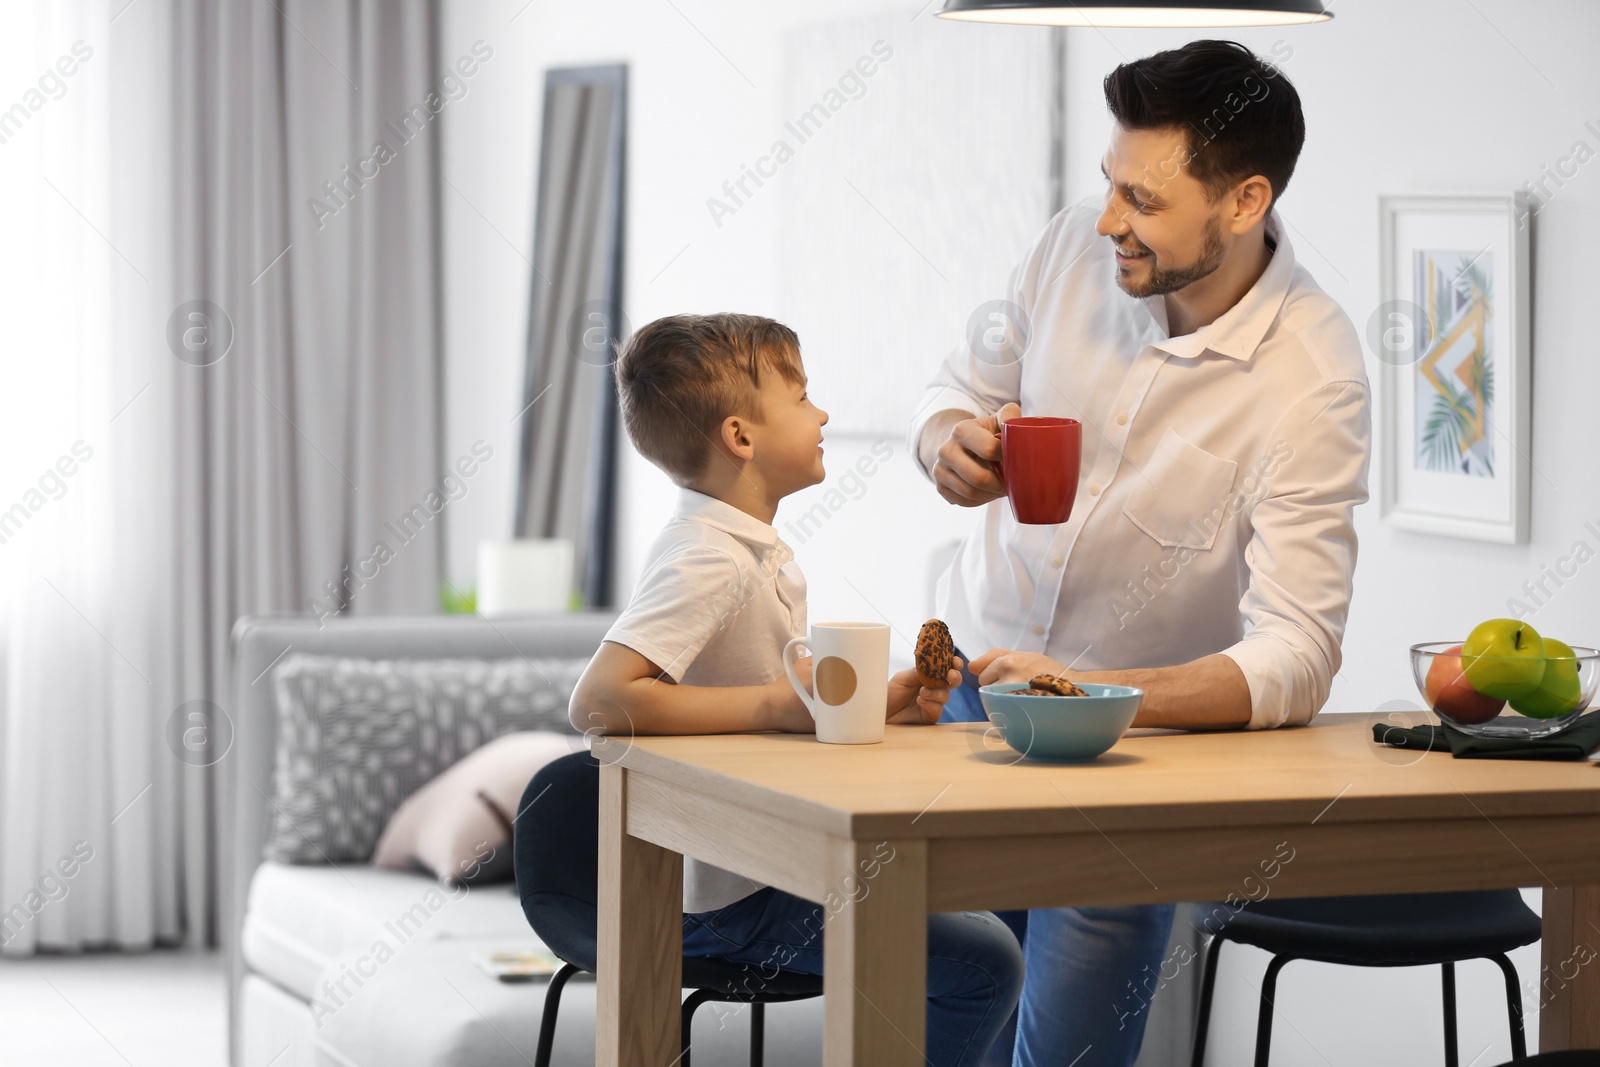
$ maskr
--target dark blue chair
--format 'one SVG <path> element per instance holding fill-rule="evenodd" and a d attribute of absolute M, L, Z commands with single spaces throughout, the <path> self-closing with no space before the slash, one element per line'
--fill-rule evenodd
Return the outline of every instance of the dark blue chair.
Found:
<path fill-rule="evenodd" d="M 1506 952 L 1539 941 L 1542 922 L 1515 890 L 1326 897 L 1253 901 L 1236 912 L 1227 904 L 1213 904 L 1208 914 L 1222 921 L 1206 950 L 1200 1002 L 1192 1060 L 1193 1067 L 1202 1067 L 1220 947 L 1225 940 L 1255 946 L 1273 954 L 1261 986 L 1255 1059 L 1256 1067 L 1268 1064 L 1276 980 L 1284 964 L 1296 959 L 1368 967 L 1442 965 L 1446 1067 L 1458 1067 L 1454 964 L 1459 961 L 1482 958 L 1496 962 L 1504 976 L 1514 1063 L 1526 1060 L 1526 1049 L 1518 975 Z"/>
<path fill-rule="evenodd" d="M 551 979 L 547 990 L 534 1067 L 549 1067 L 562 989 L 574 973 L 595 973 L 597 961 L 597 921 L 599 764 L 589 752 L 578 752 L 551 762 L 529 781 L 514 820 L 514 862 L 519 899 L 528 921 L 541 940 L 565 964 Z M 683 987 L 692 991 L 682 1004 L 682 1067 L 689 1067 L 692 1017 L 703 1002 L 751 1004 L 750 1067 L 762 1067 L 764 1048 L 764 1004 L 809 999 L 823 994 L 822 977 L 785 971 L 751 982 L 751 969 L 745 964 L 685 956 L 682 974 Z"/>

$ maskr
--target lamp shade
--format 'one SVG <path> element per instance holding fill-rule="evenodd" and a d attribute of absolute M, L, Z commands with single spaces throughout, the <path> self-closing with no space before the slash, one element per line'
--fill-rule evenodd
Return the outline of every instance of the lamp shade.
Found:
<path fill-rule="evenodd" d="M 1063 26 L 1199 28 L 1204 27 L 1296 25 L 1332 19 L 1319 0 L 1167 0 L 1145 3 L 1132 0 L 947 0 L 937 17 L 962 21 Z"/>

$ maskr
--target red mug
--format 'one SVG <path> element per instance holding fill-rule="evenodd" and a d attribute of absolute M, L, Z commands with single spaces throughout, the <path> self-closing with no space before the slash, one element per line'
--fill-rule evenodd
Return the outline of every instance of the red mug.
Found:
<path fill-rule="evenodd" d="M 1002 457 L 998 470 L 1015 518 L 1019 524 L 1041 525 L 1065 523 L 1069 519 L 1077 491 L 1081 453 L 1082 426 L 1078 420 L 1053 417 L 1020 417 L 1001 423 L 1000 434 Z"/>

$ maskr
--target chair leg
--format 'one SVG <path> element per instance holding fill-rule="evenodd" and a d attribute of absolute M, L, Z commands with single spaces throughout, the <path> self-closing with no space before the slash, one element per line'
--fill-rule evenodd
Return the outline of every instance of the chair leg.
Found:
<path fill-rule="evenodd" d="M 1203 1067 L 1219 955 L 1223 939 L 1214 935 L 1204 951 L 1205 957 L 1200 998 L 1192 1050 L 1191 1067 Z"/>
<path fill-rule="evenodd" d="M 1457 1028 L 1455 967 L 1453 962 L 1444 962 L 1442 966 L 1442 987 L 1443 999 L 1445 1067 L 1459 1067 L 1459 1057 Z"/>
<path fill-rule="evenodd" d="M 682 1002 L 681 1017 L 681 1055 L 675 1067 L 690 1067 L 691 1032 L 693 1015 L 699 1006 L 715 997 L 714 991 L 701 989 L 693 992 Z"/>
<path fill-rule="evenodd" d="M 760 1001 L 752 1003 L 752 1014 L 750 1028 L 750 1067 L 764 1067 L 764 1004 Z"/>
<path fill-rule="evenodd" d="M 1521 990 L 1516 968 L 1506 954 L 1498 953 L 1488 957 L 1500 967 L 1504 978 L 1507 998 L 1509 1026 L 1513 1061 L 1520 1061 L 1527 1058 Z"/>
<path fill-rule="evenodd" d="M 1275 955 L 1268 966 L 1262 984 L 1255 1059 L 1255 1067 L 1267 1067 L 1269 1058 L 1274 1006 L 1275 988 L 1279 970 L 1294 957 Z"/>
<path fill-rule="evenodd" d="M 534 1062 L 534 1067 L 549 1067 L 553 1046 L 553 1041 L 562 990 L 569 978 L 580 970 L 572 964 L 565 964 L 549 979 Z"/>

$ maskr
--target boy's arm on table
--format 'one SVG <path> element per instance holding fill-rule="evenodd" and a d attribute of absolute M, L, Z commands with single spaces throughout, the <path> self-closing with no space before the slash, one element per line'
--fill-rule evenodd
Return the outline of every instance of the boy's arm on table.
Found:
<path fill-rule="evenodd" d="M 647 658 L 625 645 L 605 640 L 579 680 L 569 708 L 569 720 L 577 730 L 615 735 L 687 734 L 769 731 L 814 733 L 815 723 L 785 676 L 758 686 L 690 686 L 678 684 Z M 886 721 L 898 724 L 936 723 L 949 697 L 949 690 L 924 688 L 914 670 L 903 670 L 889 678 Z M 796 674 L 810 692 L 812 662 L 810 656 L 796 662 Z M 959 657 L 949 679 L 952 686 L 960 685 Z"/>
<path fill-rule="evenodd" d="M 579 680 L 570 703 L 569 718 L 575 729 L 616 735 L 693 734 L 763 731 L 812 732 L 815 724 L 785 676 L 758 686 L 681 686 L 646 657 L 622 644 L 605 640 Z M 802 681 L 809 686 L 811 665 L 809 657 L 795 664 Z"/>

